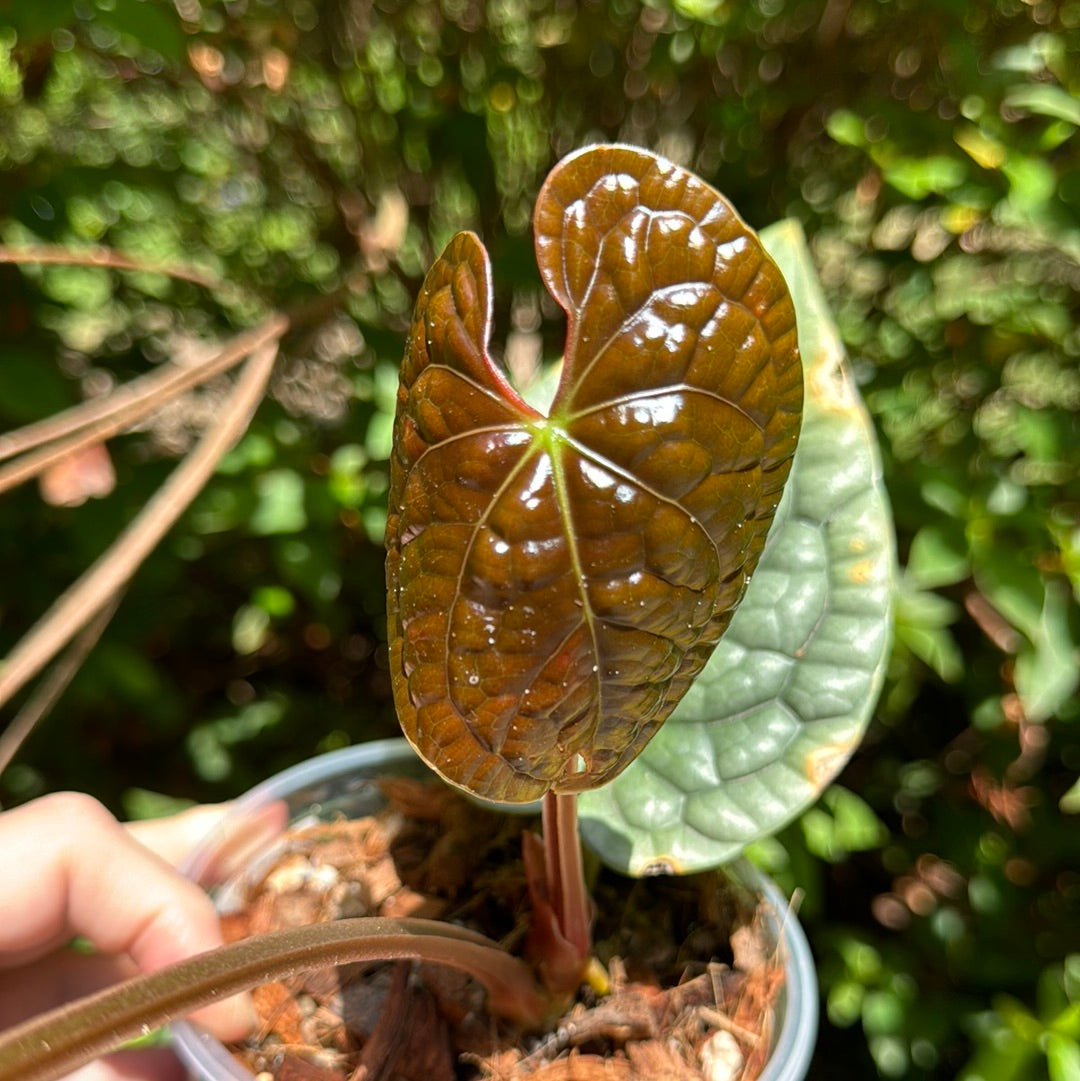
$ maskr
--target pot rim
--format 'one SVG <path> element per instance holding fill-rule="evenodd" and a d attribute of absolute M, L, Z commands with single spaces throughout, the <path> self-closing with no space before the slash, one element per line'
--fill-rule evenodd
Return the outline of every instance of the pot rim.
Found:
<path fill-rule="evenodd" d="M 785 981 L 777 1012 L 779 1020 L 773 1049 L 758 1081 L 800 1081 L 806 1076 L 813 1055 L 818 1026 L 818 989 L 814 962 L 805 933 L 783 893 L 765 873 L 743 858 L 727 866 L 743 885 L 765 897 L 769 906 L 769 920 L 784 956 Z M 180 871 L 197 882 L 203 877 L 212 853 L 233 826 L 271 803 L 316 789 L 330 781 L 353 775 L 365 781 L 392 762 L 422 765 L 416 753 L 403 737 L 366 742 L 325 753 L 294 765 L 262 781 L 236 800 L 222 823 L 197 845 L 180 865 Z M 193 1023 L 178 1020 L 171 1025 L 173 1047 L 187 1068 L 192 1081 L 254 1081 L 254 1075 L 240 1065 L 221 1042 Z"/>

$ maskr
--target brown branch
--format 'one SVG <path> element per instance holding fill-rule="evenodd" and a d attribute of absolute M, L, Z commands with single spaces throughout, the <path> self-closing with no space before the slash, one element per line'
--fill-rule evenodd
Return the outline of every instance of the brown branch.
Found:
<path fill-rule="evenodd" d="M 0 470 L 0 493 L 37 474 L 58 460 L 92 443 L 101 442 L 152 412 L 164 401 L 224 372 L 267 343 L 278 340 L 293 323 L 287 315 L 276 313 L 254 328 L 234 337 L 219 351 L 198 364 L 183 367 L 173 363 L 134 379 L 104 397 L 90 400 L 6 434 L 0 436 L 0 460 L 23 454 L 35 447 L 66 437 L 72 437 L 56 447 L 45 447 L 36 455 L 26 457 Z"/>
<path fill-rule="evenodd" d="M 101 609 L 97 616 L 80 634 L 41 682 L 19 712 L 0 736 L 0 774 L 6 768 L 39 722 L 43 719 L 58 701 L 107 626 L 118 605 L 119 597 L 115 598 Z"/>
<path fill-rule="evenodd" d="M 55 603 L 20 641 L 0 667 L 0 707 L 5 703 L 30 679 L 121 589 L 206 483 L 220 459 L 243 432 L 266 387 L 277 353 L 278 339 L 288 325 L 286 317 L 279 316 L 276 338 L 255 349 L 238 379 L 221 416 L 113 544 Z"/>
<path fill-rule="evenodd" d="M 19 247 L 0 245 L 0 263 L 19 265 L 56 265 L 94 267 L 133 272 L 157 274 L 188 282 L 209 290 L 216 290 L 222 287 L 221 281 L 199 269 L 178 264 L 144 261 L 104 247 L 80 250 L 58 245 L 30 245 Z"/>

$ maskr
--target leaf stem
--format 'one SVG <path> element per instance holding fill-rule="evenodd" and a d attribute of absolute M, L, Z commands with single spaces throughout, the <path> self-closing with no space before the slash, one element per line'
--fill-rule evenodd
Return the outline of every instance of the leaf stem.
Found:
<path fill-rule="evenodd" d="M 566 940 L 579 953 L 583 964 L 591 949 L 591 927 L 590 906 L 584 879 L 583 858 L 577 820 L 577 796 L 573 793 L 556 793 L 550 790 L 544 796 L 542 807 L 542 822 L 546 868 L 551 901 L 559 925 Z"/>

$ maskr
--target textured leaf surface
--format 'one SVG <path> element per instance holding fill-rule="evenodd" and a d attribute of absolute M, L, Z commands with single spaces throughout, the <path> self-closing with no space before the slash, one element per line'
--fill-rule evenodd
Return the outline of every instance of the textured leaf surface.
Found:
<path fill-rule="evenodd" d="M 447 779 L 486 798 L 523 803 L 547 792 L 588 789 L 617 775 L 651 738 L 702 666 L 728 622 L 759 555 L 788 473 L 798 433 L 802 388 L 791 299 L 776 267 L 727 203 L 701 180 L 646 151 L 610 146 L 590 148 L 560 162 L 539 195 L 535 217 L 536 250 L 543 281 L 568 314 L 568 336 L 563 371 L 548 417 L 533 410 L 516 394 L 488 356 L 491 284 L 487 257 L 475 235 L 459 234 L 429 272 L 417 303 L 398 390 L 387 535 L 388 615 L 391 669 L 402 730 L 423 758 Z"/>
<path fill-rule="evenodd" d="M 798 225 L 782 223 L 762 232 L 762 239 L 784 272 L 796 304 L 806 383 L 803 429 L 790 480 L 759 565 L 740 608 L 702 674 L 662 730 L 633 765 L 610 785 L 582 797 L 580 810 L 584 839 L 609 863 L 634 875 L 662 870 L 686 872 L 724 863 L 754 840 L 774 832 L 811 803 L 854 751 L 877 700 L 888 654 L 895 555 L 891 522 L 871 423 L 846 372 L 843 351 Z"/>

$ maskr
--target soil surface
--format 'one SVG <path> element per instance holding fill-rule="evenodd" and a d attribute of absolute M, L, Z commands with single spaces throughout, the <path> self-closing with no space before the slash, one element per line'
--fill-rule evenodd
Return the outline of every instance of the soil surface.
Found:
<path fill-rule="evenodd" d="M 595 910 L 594 977 L 548 1034 L 524 1034 L 486 1013 L 484 992 L 471 979 L 440 966 L 402 962 L 321 970 L 254 991 L 260 1029 L 233 1053 L 261 1081 L 659 1081 L 755 1081 L 768 1054 L 774 1003 L 784 976 L 753 898 L 717 874 L 633 880 L 598 868 L 590 884 Z M 234 940 L 268 930 L 354 916 L 420 916 L 451 921 L 484 933 L 516 953 L 529 931 L 529 904 L 521 855 L 523 830 L 538 828 L 530 817 L 490 814 L 442 784 L 394 778 L 381 782 L 388 807 L 375 816 L 315 825 L 290 832 L 240 910 L 224 916 L 227 938 Z"/>

